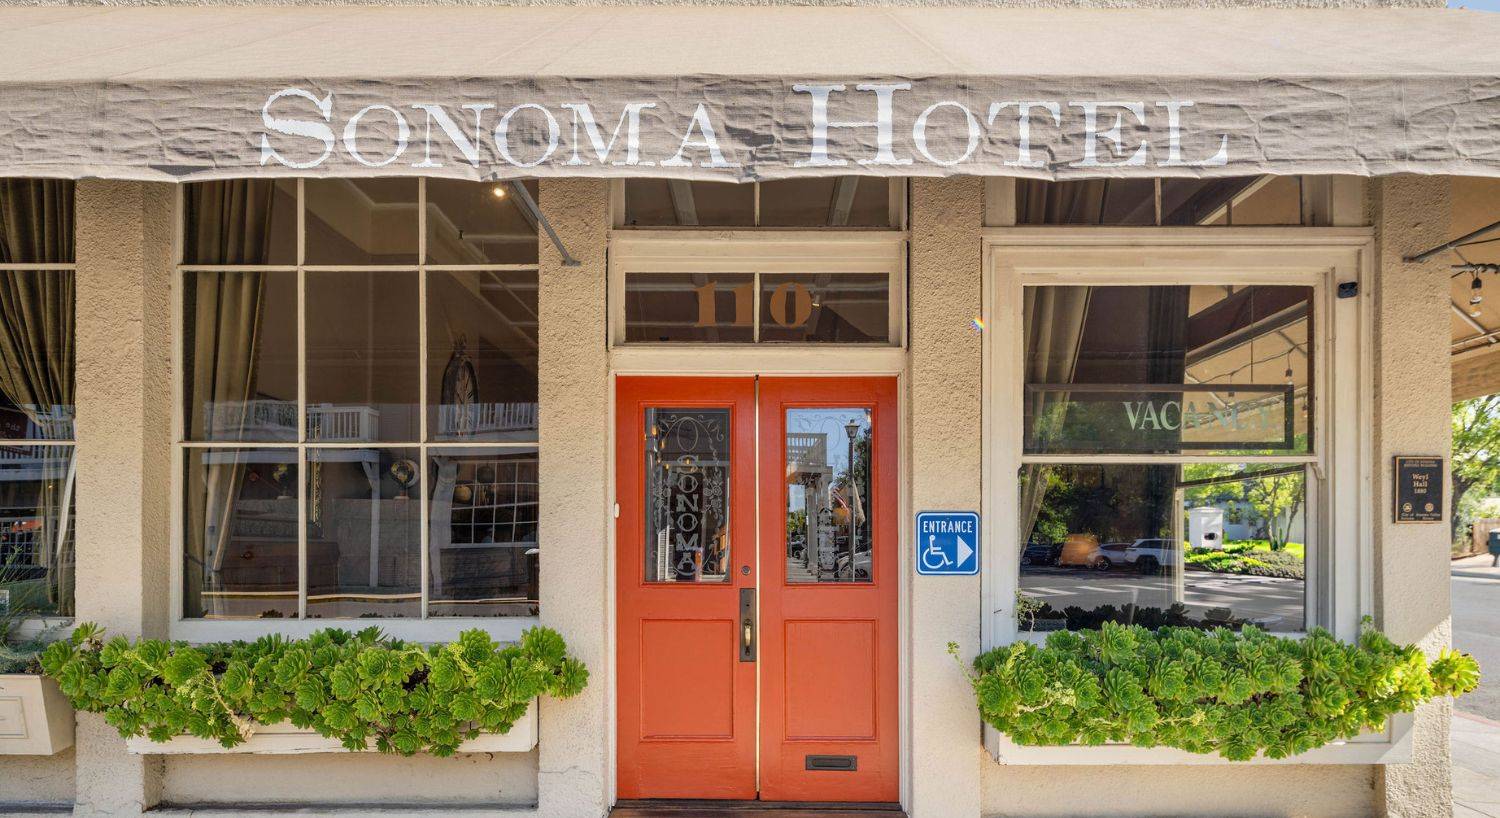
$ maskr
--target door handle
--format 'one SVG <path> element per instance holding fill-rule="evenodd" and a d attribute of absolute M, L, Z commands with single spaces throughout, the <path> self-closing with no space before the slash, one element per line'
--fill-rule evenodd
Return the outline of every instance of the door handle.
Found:
<path fill-rule="evenodd" d="M 740 662 L 756 662 L 756 646 L 755 642 L 756 620 L 755 589 L 751 588 L 742 588 L 740 592 Z"/>

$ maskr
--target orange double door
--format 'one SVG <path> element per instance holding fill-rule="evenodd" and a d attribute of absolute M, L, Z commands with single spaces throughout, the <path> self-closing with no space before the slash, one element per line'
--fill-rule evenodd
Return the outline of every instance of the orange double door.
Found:
<path fill-rule="evenodd" d="M 897 390 L 894 378 L 620 378 L 617 383 L 618 794 L 621 799 L 665 798 L 894 803 L 898 797 Z"/>

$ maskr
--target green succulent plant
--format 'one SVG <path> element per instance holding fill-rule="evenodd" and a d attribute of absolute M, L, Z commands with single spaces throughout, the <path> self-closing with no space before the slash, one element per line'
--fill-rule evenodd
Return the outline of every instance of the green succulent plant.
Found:
<path fill-rule="evenodd" d="M 1172 747 L 1196 753 L 1217 753 L 1227 759 L 1284 758 L 1382 727 L 1392 714 L 1411 711 L 1430 698 L 1465 694 L 1479 685 L 1479 666 L 1469 655 L 1446 649 L 1432 662 L 1415 646 L 1398 646 L 1367 623 L 1358 643 L 1341 642 L 1325 630 L 1312 630 L 1302 640 L 1272 636 L 1250 625 L 1239 631 L 1172 627 L 1153 630 L 1105 621 L 1098 630 L 1053 632 L 1042 646 L 1022 641 L 977 656 L 970 678 L 983 720 L 1021 745 L 1051 745 L 1123 743 L 1141 747 Z"/>
<path fill-rule="evenodd" d="M 587 685 L 588 672 L 583 663 L 569 656 L 562 636 L 543 626 L 526 630 L 519 643 L 499 645 L 481 630 L 464 631 L 456 642 L 428 647 L 387 638 L 376 627 L 352 632 L 326 628 L 302 640 L 273 635 L 255 641 L 200 645 L 144 639 L 134 642 L 118 637 L 106 640 L 100 627 L 83 623 L 69 639 L 51 644 L 41 656 L 42 667 L 79 710 L 98 713 L 124 737 L 145 736 L 158 743 L 185 734 L 218 741 L 228 749 L 250 737 L 255 725 L 287 721 L 300 728 L 310 728 L 354 751 L 373 746 L 383 753 L 452 755 L 462 742 L 485 732 L 507 733 L 539 694 L 567 699 Z"/>

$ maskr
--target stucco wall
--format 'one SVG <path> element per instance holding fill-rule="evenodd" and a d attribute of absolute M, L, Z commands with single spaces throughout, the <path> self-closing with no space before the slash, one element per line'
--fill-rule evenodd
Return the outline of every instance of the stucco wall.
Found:
<path fill-rule="evenodd" d="M 7 813 L 30 807 L 55 807 L 72 805 L 74 798 L 74 751 L 69 749 L 53 756 L 0 756 L 0 813 Z"/>
<path fill-rule="evenodd" d="M 1377 814 L 1373 770 L 1366 766 L 1211 766 L 1189 767 L 1157 766 L 1002 767 L 985 755 L 983 783 L 985 817 L 1070 818 L 1074 816 L 1135 816 L 1142 818 L 1217 816 L 1228 818 L 1365 818 Z"/>
<path fill-rule="evenodd" d="M 911 182 L 910 319 L 910 434 L 913 510 L 976 510 L 981 507 L 982 401 L 981 337 L 971 323 L 982 307 L 980 226 L 982 219 L 982 179 L 916 179 Z M 946 652 L 948 642 L 958 642 L 966 662 L 979 652 L 982 611 L 979 577 L 914 577 L 911 581 L 911 813 L 914 818 L 940 818 L 978 813 L 981 788 L 973 749 L 982 742 L 978 712 L 961 669 Z"/>
<path fill-rule="evenodd" d="M 1375 292 L 1375 377 L 1374 460 L 1376 496 L 1374 580 L 1377 624 L 1396 641 L 1417 643 L 1431 653 L 1450 644 L 1449 528 L 1445 523 L 1395 525 L 1391 518 L 1394 455 L 1446 455 L 1450 450 L 1449 315 L 1448 260 L 1440 258 L 1421 264 L 1404 264 L 1403 257 L 1446 241 L 1452 205 L 1452 180 L 1440 177 L 1401 176 L 1375 180 L 1370 188 L 1371 221 L 1377 228 L 1378 285 Z M 1419 709 L 1414 730 L 1413 764 L 1379 767 L 1377 778 L 1385 813 L 1392 816 L 1444 816 L 1452 814 L 1450 757 L 1448 740 L 1451 700 L 1437 700 Z"/>
<path fill-rule="evenodd" d="M 249 756 L 235 755 L 182 756 L 167 759 L 161 789 L 163 803 L 177 805 L 231 804 L 236 805 L 323 805 L 394 804 L 418 806 L 524 806 L 536 803 L 537 752 L 521 754 L 469 754 L 447 758 L 370 755 Z"/>
<path fill-rule="evenodd" d="M 608 568 L 610 383 L 605 342 L 607 233 L 609 225 L 609 186 L 605 180 L 542 180 L 538 206 L 580 266 L 568 268 L 556 248 L 544 238 L 540 247 L 538 368 L 540 381 L 539 541 L 543 546 L 540 570 L 541 621 L 564 635 L 572 653 L 590 667 L 590 683 L 580 696 L 568 701 L 543 700 L 540 712 L 540 805 L 545 815 L 586 817 L 607 812 L 606 794 L 611 788 L 606 771 L 607 715 L 614 689 L 608 654 Z"/>

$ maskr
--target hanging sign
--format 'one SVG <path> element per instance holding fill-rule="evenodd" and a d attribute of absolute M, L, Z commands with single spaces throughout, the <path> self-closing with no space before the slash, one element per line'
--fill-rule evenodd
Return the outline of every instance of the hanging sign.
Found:
<path fill-rule="evenodd" d="M 1395 499 L 1394 522 L 1401 523 L 1440 522 L 1444 521 L 1444 459 L 1439 456 L 1398 456 L 1394 459 Z"/>
<path fill-rule="evenodd" d="M 970 576 L 979 573 L 980 521 L 979 514 L 972 512 L 919 512 L 916 519 L 916 560 L 918 575 L 947 575 Z"/>

